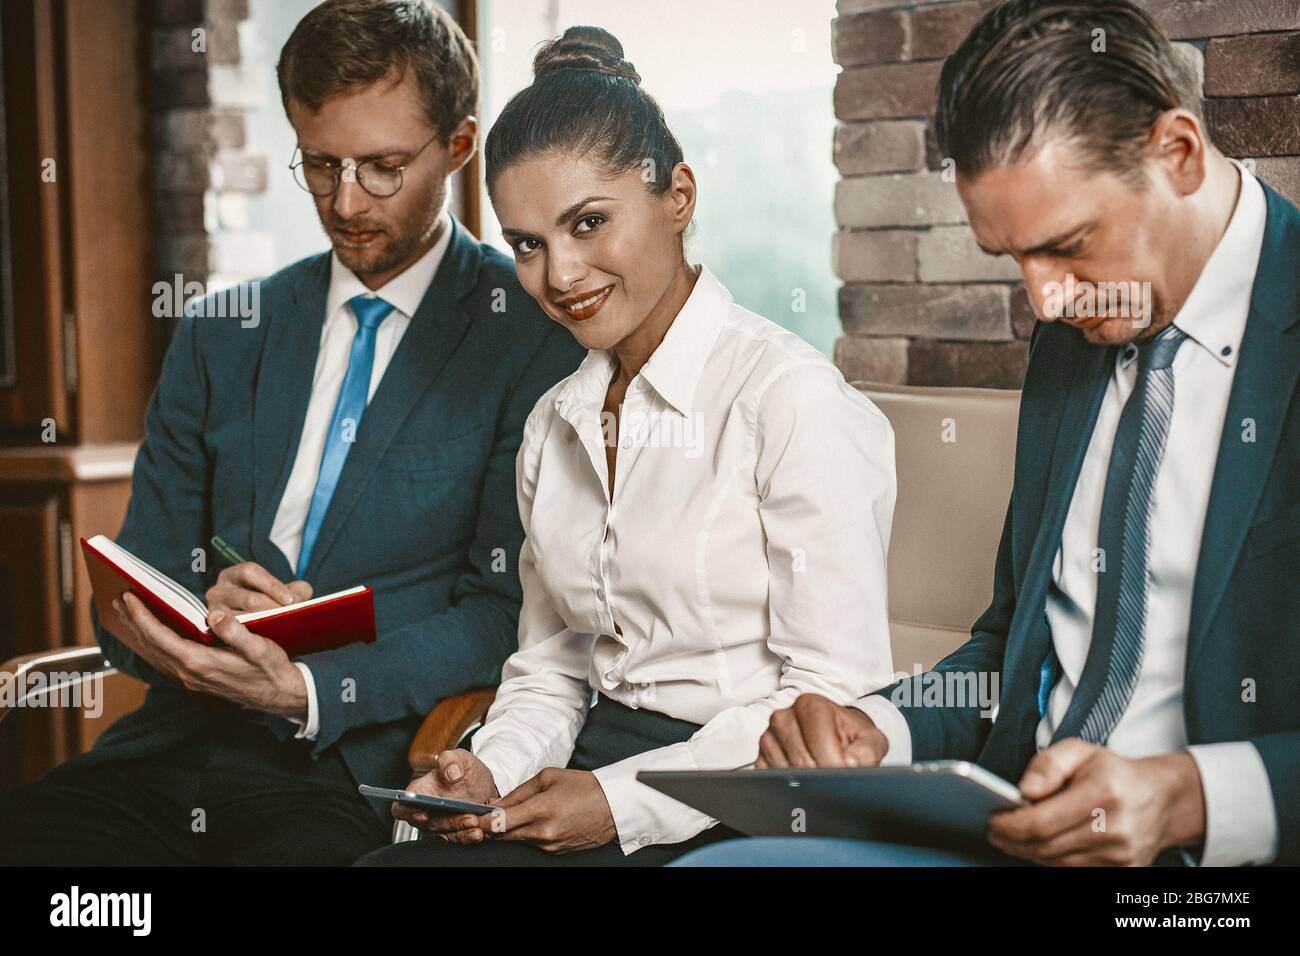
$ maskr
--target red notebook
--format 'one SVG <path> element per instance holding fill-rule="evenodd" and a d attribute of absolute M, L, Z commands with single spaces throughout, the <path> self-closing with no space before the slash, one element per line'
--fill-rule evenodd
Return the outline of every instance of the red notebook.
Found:
<path fill-rule="evenodd" d="M 122 625 L 111 603 L 129 589 L 164 624 L 182 636 L 210 646 L 221 643 L 207 625 L 208 608 L 188 590 L 104 536 L 80 539 L 100 622 L 111 633 L 122 639 Z M 373 642 L 375 638 L 373 591 L 365 585 L 273 609 L 235 615 L 249 630 L 280 645 L 290 657 L 331 649 L 355 642 Z"/>

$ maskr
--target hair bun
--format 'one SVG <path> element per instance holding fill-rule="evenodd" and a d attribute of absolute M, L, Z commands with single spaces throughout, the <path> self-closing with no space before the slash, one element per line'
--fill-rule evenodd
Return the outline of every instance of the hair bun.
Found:
<path fill-rule="evenodd" d="M 617 38 L 602 28 L 591 26 L 570 26 L 560 37 L 549 42 L 537 53 L 533 65 L 535 80 L 545 75 L 567 70 L 593 71 L 630 79 L 639 86 L 641 77 L 632 64 L 623 58 L 623 47 Z"/>

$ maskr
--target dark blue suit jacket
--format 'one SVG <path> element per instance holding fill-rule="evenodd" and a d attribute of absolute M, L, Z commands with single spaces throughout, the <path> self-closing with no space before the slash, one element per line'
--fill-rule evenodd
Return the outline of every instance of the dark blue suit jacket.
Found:
<path fill-rule="evenodd" d="M 575 368 L 585 353 L 568 331 L 549 320 L 520 286 L 509 257 L 476 239 L 454 219 L 448 249 L 361 422 L 304 576 L 319 595 L 363 583 L 375 591 L 378 641 L 301 657 L 314 674 L 321 722 L 314 753 L 336 745 L 357 781 L 399 787 L 409 779 L 406 751 L 422 718 L 442 697 L 498 682 L 501 663 L 516 648 L 520 590 L 516 564 L 523 537 L 516 506 L 515 459 L 524 423 L 540 394 Z M 214 533 L 285 582 L 296 577 L 269 533 L 293 464 L 311 390 L 329 282 L 330 256 L 323 253 L 291 266 L 261 282 L 258 324 L 245 329 L 231 306 L 181 320 L 146 415 L 146 436 L 135 461 L 130 507 L 117 542 L 201 596 L 224 565 L 207 543 Z M 215 713 L 133 654 L 95 622 L 100 645 L 114 666 L 151 683 L 145 705 L 110 727 L 83 761 L 151 754 L 210 725 Z M 280 718 L 259 715 L 279 737 L 291 737 L 297 726 Z M 195 548 L 206 551 L 206 573 L 192 571 Z"/>
<path fill-rule="evenodd" d="M 1295 392 L 1300 363 L 1300 211 L 1268 188 L 1266 231 L 1216 465 L 1195 580 L 1184 680 L 1185 731 L 1191 744 L 1249 740 L 1258 749 L 1268 773 L 1279 823 L 1279 864 L 1300 865 L 1300 523 L 1300 397 Z M 1001 673 L 1000 709 L 994 722 L 980 716 L 977 701 L 969 707 L 904 706 L 916 760 L 951 758 L 973 760 L 1009 780 L 1017 781 L 1035 751 L 1040 670 L 1051 640 L 1045 616 L 1047 586 L 1067 512 L 1117 351 L 1088 344 L 1077 330 L 1061 324 L 1039 324 L 1035 329 L 1021 403 L 1013 491 L 997 557 L 993 602 L 972 628 L 972 639 L 937 665 L 937 672 Z M 910 702 L 922 703 L 922 685 L 911 688 Z M 1242 440 L 1249 419 L 1254 425 L 1254 441 Z M 1254 699 L 1243 691 L 1253 684 Z"/>

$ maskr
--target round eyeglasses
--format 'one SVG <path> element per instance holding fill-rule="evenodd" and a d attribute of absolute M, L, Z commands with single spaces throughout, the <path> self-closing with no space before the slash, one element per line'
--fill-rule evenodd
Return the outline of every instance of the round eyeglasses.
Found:
<path fill-rule="evenodd" d="M 339 160 L 302 156 L 300 148 L 295 148 L 294 158 L 289 167 L 297 184 L 303 189 L 317 197 L 329 196 L 336 192 L 342 180 L 355 181 L 368 193 L 377 198 L 385 198 L 394 195 L 403 185 L 405 169 L 437 138 L 436 134 L 408 157 L 404 164 L 394 165 L 375 159 L 367 160 L 359 164 L 350 158 Z"/>

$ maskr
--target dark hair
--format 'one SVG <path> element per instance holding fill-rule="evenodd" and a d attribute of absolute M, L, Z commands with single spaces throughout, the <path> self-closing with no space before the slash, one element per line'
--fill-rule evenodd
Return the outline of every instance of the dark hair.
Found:
<path fill-rule="evenodd" d="M 428 0 L 325 0 L 298 23 L 282 51 L 276 70 L 286 111 L 291 100 L 317 111 L 325 100 L 343 91 L 364 87 L 394 74 L 400 79 L 410 69 L 416 78 L 430 120 L 444 146 L 462 119 L 477 112 L 479 85 L 477 57 L 468 38 L 450 15 Z"/>
<path fill-rule="evenodd" d="M 649 162 L 653 177 L 646 180 L 648 189 L 659 196 L 668 189 L 673 168 L 683 160 L 682 150 L 655 99 L 641 88 L 639 74 L 623 56 L 623 45 L 607 31 L 594 26 L 570 26 L 560 38 L 549 41 L 534 57 L 534 82 L 509 100 L 486 137 L 484 150 L 488 190 L 503 169 L 524 158 L 552 151 L 578 151 L 595 155 L 610 174 L 615 176 Z"/>
<path fill-rule="evenodd" d="M 992 167 L 1014 164 L 1047 135 L 1062 135 L 1080 145 L 1079 165 L 1088 170 L 1108 169 L 1134 181 L 1152 126 L 1161 113 L 1182 107 L 1201 119 L 1199 80 L 1190 62 L 1178 52 L 1150 16 L 1127 0 L 1008 0 L 986 13 L 941 69 L 935 133 L 943 156 L 952 158 L 959 174 L 973 175 Z M 1093 52 L 1098 40 L 1104 42 L 1104 52 Z"/>

